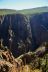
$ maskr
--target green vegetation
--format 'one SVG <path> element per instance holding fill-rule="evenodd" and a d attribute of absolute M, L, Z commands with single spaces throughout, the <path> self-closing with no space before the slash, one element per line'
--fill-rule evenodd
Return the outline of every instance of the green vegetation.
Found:
<path fill-rule="evenodd" d="M 48 12 L 48 7 L 37 7 L 39 8 L 28 9 L 20 10 L 16 10 L 4 9 L 0 9 L 0 15 L 13 14 L 19 14 L 17 13 L 21 14 L 25 14 L 28 15 L 33 14 L 45 12 Z"/>
<path fill-rule="evenodd" d="M 4 15 L 11 14 L 15 14 L 16 12 L 16 10 L 4 9 L 0 9 L 0 15 Z"/>
<path fill-rule="evenodd" d="M 48 42 L 47 45 L 45 46 L 45 52 L 43 52 L 44 49 L 42 51 L 40 51 L 42 48 L 40 47 L 40 49 L 37 50 L 37 51 L 34 51 L 34 52 L 29 51 L 28 53 L 23 54 L 16 58 L 13 57 L 12 53 L 10 53 L 10 50 L 7 49 L 7 50 L 5 50 L 7 48 L 5 47 L 1 44 L 0 46 L 2 46 L 0 47 L 0 64 L 2 60 L 4 62 L 3 60 L 7 61 L 8 62 L 9 61 L 9 63 L 6 65 L 6 63 L 5 64 L 3 64 L 0 66 L 0 72 L 6 72 L 6 69 L 7 71 L 10 72 L 9 70 L 9 65 L 8 64 L 10 63 L 12 64 L 13 62 L 16 61 L 16 63 L 18 63 L 18 67 L 16 68 L 15 69 L 17 69 L 18 71 L 17 72 L 48 72 L 48 52 L 46 52 L 46 47 L 48 48 Z M 37 55 L 37 51 L 39 50 L 40 53 L 42 54 L 43 53 L 44 53 L 43 56 L 41 55 L 41 56 L 39 56 Z M 8 59 L 8 55 L 9 55 L 9 59 Z M 3 49 L 1 49 L 3 47 Z M 8 54 L 6 55 L 6 53 Z M 20 68 L 18 69 L 18 68 Z M 19 70 L 19 69 L 21 69 Z M 15 71 L 13 70 L 13 71 Z M 11 72 L 13 72 L 11 71 Z M 2 43 L 2 42 L 1 42 Z M 5 49 L 4 49 L 5 48 Z M 4 51 L 3 50 L 4 50 Z M 9 51 L 9 52 L 8 51 Z M 14 68 L 13 68 L 14 69 Z M 5 70 L 5 71 L 4 71 Z M 15 72 L 16 72 L 16 71 Z"/>
<path fill-rule="evenodd" d="M 27 9 L 17 11 L 17 13 L 26 14 L 33 14 L 45 12 L 48 12 L 48 7 L 37 7 L 39 8 Z"/>
<path fill-rule="evenodd" d="M 38 69 L 42 71 L 43 72 L 48 72 L 48 57 L 47 59 L 48 55 L 48 54 L 45 55 L 45 59 L 43 55 L 43 58 L 38 57 L 32 62 L 30 64 L 33 69 Z"/>

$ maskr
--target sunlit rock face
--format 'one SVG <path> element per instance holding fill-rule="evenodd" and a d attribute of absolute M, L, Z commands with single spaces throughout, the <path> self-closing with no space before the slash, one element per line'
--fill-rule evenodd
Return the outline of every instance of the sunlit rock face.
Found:
<path fill-rule="evenodd" d="M 21 14 L 6 15 L 4 16 L 5 15 L 1 16 L 0 17 L 0 40 L 2 37 L 4 46 L 8 46 L 9 49 L 10 47 L 11 52 L 12 50 L 13 55 L 17 57 L 18 56 L 23 53 L 28 52 L 30 50 L 34 50 L 43 42 L 48 42 L 48 13 L 40 13 L 42 14 L 38 14 L 30 15 L 29 17 L 25 15 Z"/>

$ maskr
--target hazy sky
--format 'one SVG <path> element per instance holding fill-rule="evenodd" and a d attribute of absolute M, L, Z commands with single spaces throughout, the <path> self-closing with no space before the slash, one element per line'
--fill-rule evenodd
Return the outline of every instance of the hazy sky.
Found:
<path fill-rule="evenodd" d="M 4 9 L 17 9 L 15 10 L 25 9 L 32 8 L 44 6 L 48 6 L 48 0 L 0 0 L 0 9 L 4 8 L 2 9 L 6 8 Z"/>

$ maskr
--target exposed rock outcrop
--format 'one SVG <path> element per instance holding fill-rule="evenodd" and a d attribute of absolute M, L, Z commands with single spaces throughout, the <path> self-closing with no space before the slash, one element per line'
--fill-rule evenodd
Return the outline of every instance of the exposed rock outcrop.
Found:
<path fill-rule="evenodd" d="M 0 50 L 0 72 L 21 72 L 18 70 L 22 70 L 19 68 L 22 68 L 23 64 L 21 59 L 15 59 L 12 54 L 9 50 L 5 51 L 4 50 Z"/>
<path fill-rule="evenodd" d="M 5 50 L 3 49 L 2 51 L 0 48 L 0 72 L 25 72 L 23 71 L 27 72 L 30 71 L 28 72 L 33 71 L 34 72 L 34 70 L 39 70 L 39 72 L 40 72 L 47 71 L 48 69 L 48 52 L 46 52 L 46 47 L 48 47 L 47 44 L 46 46 L 42 47 L 44 46 L 41 47 L 40 45 L 40 49 L 39 47 L 35 52 L 29 52 L 22 55 L 16 58 L 14 58 L 14 57 L 9 49 Z M 46 69 L 45 67 L 46 65 Z M 44 45 L 44 44 L 43 43 L 43 45 Z M 43 55 L 42 56 L 42 54 L 43 54 Z M 40 70 L 41 70 L 42 71 L 40 71 Z"/>

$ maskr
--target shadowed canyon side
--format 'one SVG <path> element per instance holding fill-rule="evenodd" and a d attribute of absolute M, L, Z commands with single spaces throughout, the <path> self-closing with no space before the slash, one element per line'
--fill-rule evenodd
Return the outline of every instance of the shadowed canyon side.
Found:
<path fill-rule="evenodd" d="M 17 15 L 14 14 L 12 15 L 10 15 L 0 16 L 0 39 L 3 39 L 3 42 L 4 46 L 9 46 L 7 47 L 12 49 L 11 50 L 14 56 L 17 56 L 23 53 L 25 53 L 25 47 L 27 52 L 28 52 L 31 44 L 32 38 L 31 27 L 30 29 L 29 19 L 26 19 L 28 18 L 24 15 L 20 14 L 15 14 Z M 10 41 L 10 37 L 12 37 L 12 42 Z M 12 35 L 9 34 L 12 33 Z M 4 17 L 4 21 L 3 19 Z M 2 22 L 1 23 L 1 21 L 2 21 Z M 11 46 L 11 47 L 10 48 L 10 46 Z M 27 48 L 26 49 L 26 47 L 27 47 Z M 23 49 L 22 50 L 22 48 L 23 48 Z"/>
<path fill-rule="evenodd" d="M 34 50 L 38 47 L 41 46 L 39 45 L 43 43 L 41 42 L 48 42 L 48 13 L 47 12 L 45 13 L 30 15 L 29 17 L 25 15 L 21 14 L 16 14 L 8 15 L 4 15 L 0 16 L 0 39 L 3 39 L 3 44 L 4 46 L 8 46 L 8 49 L 9 47 L 15 57 L 19 56 L 20 55 L 29 51 L 30 50 Z M 11 36 L 10 34 L 11 32 Z"/>
<path fill-rule="evenodd" d="M 30 20 L 32 35 L 32 44 L 33 42 L 32 46 L 34 47 L 33 50 L 36 48 L 38 47 L 36 46 L 40 46 L 43 42 L 48 42 L 48 12 L 44 12 L 46 13 L 36 14 L 32 16 L 32 14 Z"/>

